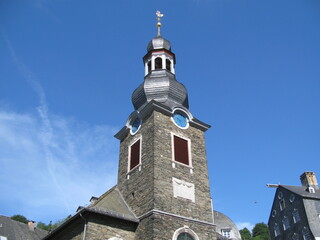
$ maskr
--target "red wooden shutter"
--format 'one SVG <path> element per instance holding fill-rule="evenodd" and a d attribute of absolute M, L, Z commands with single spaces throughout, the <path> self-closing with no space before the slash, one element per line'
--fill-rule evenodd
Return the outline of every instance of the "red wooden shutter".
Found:
<path fill-rule="evenodd" d="M 175 161 L 188 165 L 189 165 L 189 158 L 188 145 L 188 141 L 184 139 L 180 138 L 176 136 L 174 136 L 174 153 Z"/>
<path fill-rule="evenodd" d="M 130 154 L 131 152 L 130 157 L 130 170 L 132 169 L 140 163 L 140 140 L 138 140 L 138 141 L 134 143 L 131 147 Z"/>

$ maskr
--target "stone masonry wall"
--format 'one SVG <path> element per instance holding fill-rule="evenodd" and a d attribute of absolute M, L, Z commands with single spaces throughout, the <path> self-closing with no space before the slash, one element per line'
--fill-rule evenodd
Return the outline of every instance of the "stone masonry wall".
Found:
<path fill-rule="evenodd" d="M 172 121 L 170 117 L 155 111 L 155 121 L 154 128 L 156 142 L 155 140 L 154 165 L 155 179 L 154 183 L 155 205 L 156 209 L 182 216 L 196 219 L 212 223 L 212 209 L 208 175 L 208 174 L 204 133 L 200 130 L 190 126 L 186 129 L 182 129 L 176 126 Z M 190 173 L 190 168 L 176 163 L 174 169 L 172 165 L 173 156 L 172 152 L 171 133 L 191 140 L 191 154 L 193 173 Z M 173 197 L 172 177 L 191 183 L 195 185 L 195 202 L 186 199 Z"/>
<path fill-rule="evenodd" d="M 128 205 L 129 205 L 138 217 L 148 211 L 153 209 L 154 203 L 154 144 L 154 115 L 152 114 L 149 118 L 144 120 L 140 129 L 135 135 L 128 134 L 128 136 L 120 143 L 120 156 L 118 174 L 118 187 Z M 129 147 L 134 141 L 141 137 L 142 142 L 141 160 L 141 168 L 137 167 L 129 172 L 129 179 L 127 179 L 128 174 L 128 155 Z"/>
<path fill-rule="evenodd" d="M 173 239 L 173 234 L 174 236 L 175 231 L 186 226 L 194 232 L 198 236 L 200 240 L 216 240 L 215 227 L 211 225 L 195 222 L 175 217 L 156 213 L 149 216 L 142 220 L 137 229 L 136 234 L 135 240 L 169 240 Z"/>
<path fill-rule="evenodd" d="M 95 240 L 103 240 L 108 239 L 114 237 L 119 237 L 126 240 L 133 240 L 135 236 L 135 233 L 136 225 L 137 224 L 128 222 L 113 218 L 108 218 L 96 215 L 91 216 L 93 217 L 88 218 L 88 223 L 87 230 L 86 239 Z"/>

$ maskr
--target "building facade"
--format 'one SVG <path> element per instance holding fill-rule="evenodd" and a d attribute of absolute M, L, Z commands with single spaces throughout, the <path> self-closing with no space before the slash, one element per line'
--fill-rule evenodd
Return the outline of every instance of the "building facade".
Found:
<path fill-rule="evenodd" d="M 320 192 L 315 174 L 312 172 L 305 172 L 300 177 L 302 186 L 296 186 L 273 184 L 268 185 L 269 187 L 273 187 L 277 189 L 275 195 L 268 223 L 270 234 L 272 240 L 320 240 Z"/>

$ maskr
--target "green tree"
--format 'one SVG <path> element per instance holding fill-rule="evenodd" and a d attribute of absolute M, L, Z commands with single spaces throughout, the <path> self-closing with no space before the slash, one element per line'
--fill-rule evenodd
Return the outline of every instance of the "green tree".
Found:
<path fill-rule="evenodd" d="M 40 221 L 40 222 L 37 223 L 37 228 L 42 229 L 48 231 L 52 230 L 51 229 L 51 222 L 47 225 L 44 223 Z"/>
<path fill-rule="evenodd" d="M 268 226 L 264 223 L 257 223 L 253 229 L 252 232 L 252 236 L 253 236 L 252 240 L 270 240 L 270 236 Z"/>
<path fill-rule="evenodd" d="M 10 218 L 16 221 L 21 222 L 27 224 L 28 222 L 27 218 L 22 215 L 14 215 Z"/>
<path fill-rule="evenodd" d="M 246 228 L 243 229 L 239 231 L 241 236 L 241 239 L 244 240 L 250 240 L 252 239 L 251 232 Z"/>

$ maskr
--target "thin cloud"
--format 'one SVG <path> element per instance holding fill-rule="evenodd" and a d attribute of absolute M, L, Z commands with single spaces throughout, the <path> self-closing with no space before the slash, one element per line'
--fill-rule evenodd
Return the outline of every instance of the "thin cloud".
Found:
<path fill-rule="evenodd" d="M 113 128 L 106 126 L 93 126 L 57 116 L 49 116 L 52 127 L 50 145 L 44 141 L 42 130 L 42 120 L 39 116 L 30 114 L 21 114 L 5 111 L 0 111 L 0 188 L 2 192 L 1 207 L 3 212 L 9 212 L 12 200 L 17 203 L 8 215 L 17 213 L 32 217 L 36 220 L 46 221 L 52 219 L 61 218 L 76 211 L 77 206 L 86 204 L 92 195 L 99 195 L 116 183 L 118 150 L 118 142 L 110 137 L 116 132 Z M 50 153 L 50 161 L 45 160 Z"/>
<path fill-rule="evenodd" d="M 36 109 L 38 114 L 18 114 L 9 110 L 0 112 L 0 138 L 1 188 L 5 190 L 5 195 L 13 197 L 18 202 L 17 211 L 28 212 L 33 215 L 38 212 L 42 217 L 50 212 L 41 215 L 39 211 L 29 206 L 53 206 L 54 213 L 63 212 L 72 213 L 75 209 L 75 205 L 87 198 L 89 193 L 100 193 L 115 183 L 116 175 L 116 169 L 117 149 L 115 140 L 109 140 L 115 131 L 109 126 L 90 126 L 73 119 L 69 119 L 49 113 L 45 92 L 35 74 L 20 60 L 8 38 L 3 34 L 12 58 L 18 70 L 39 98 L 39 105 Z"/>

